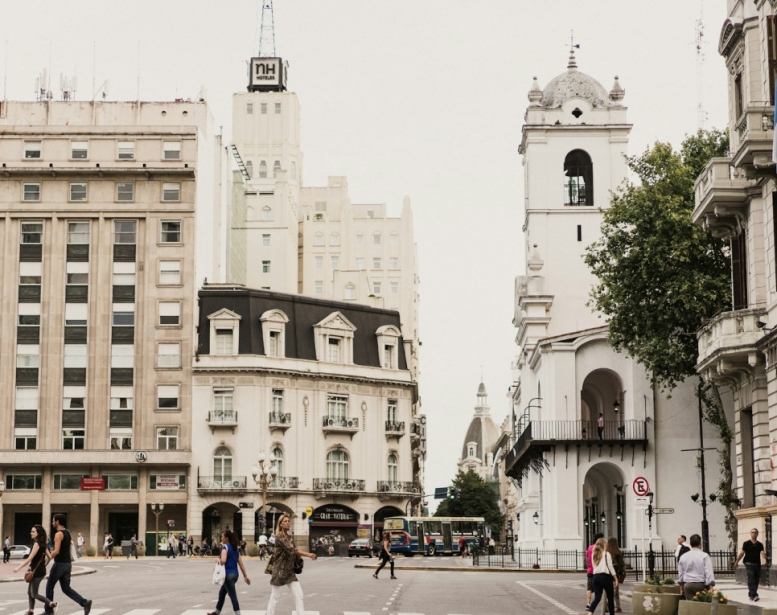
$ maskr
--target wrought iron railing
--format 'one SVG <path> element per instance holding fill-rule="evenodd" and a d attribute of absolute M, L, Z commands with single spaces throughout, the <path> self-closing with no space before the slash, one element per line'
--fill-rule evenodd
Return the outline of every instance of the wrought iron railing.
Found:
<path fill-rule="evenodd" d="M 211 423 L 229 423 L 227 424 L 237 423 L 237 411 L 231 410 L 233 411 L 212 411 L 208 413 L 208 422 Z"/>
<path fill-rule="evenodd" d="M 566 441 L 589 440 L 645 440 L 647 432 L 645 421 L 634 420 L 618 421 L 603 421 L 601 427 L 596 419 L 588 421 L 530 421 L 519 437 L 519 442 L 523 434 L 530 430 L 529 439 L 546 441 L 557 440 Z"/>
<path fill-rule="evenodd" d="M 344 417 L 327 415 L 323 417 L 323 427 L 330 427 L 346 429 L 358 429 L 359 425 L 359 421 L 358 418 L 352 417 Z"/>
<path fill-rule="evenodd" d="M 198 488 L 201 489 L 226 490 L 239 489 L 246 489 L 247 483 L 247 476 L 233 476 L 229 477 L 221 476 L 198 476 Z"/>
<path fill-rule="evenodd" d="M 299 485 L 298 477 L 276 477 L 269 485 L 268 487 L 270 490 L 277 489 L 298 489 Z"/>
<path fill-rule="evenodd" d="M 341 479 L 313 478 L 313 489 L 323 491 L 337 491 L 364 492 L 366 489 L 366 481 L 357 479 Z"/>
<path fill-rule="evenodd" d="M 420 493 L 419 486 L 412 482 L 402 481 L 382 481 L 377 481 L 377 491 L 384 493 L 409 493 L 416 494 Z"/>
<path fill-rule="evenodd" d="M 405 422 L 387 421 L 385 423 L 385 431 L 393 433 L 405 433 Z"/>
<path fill-rule="evenodd" d="M 291 413 L 283 413 L 271 411 L 269 414 L 269 425 L 290 425 L 291 421 Z"/>

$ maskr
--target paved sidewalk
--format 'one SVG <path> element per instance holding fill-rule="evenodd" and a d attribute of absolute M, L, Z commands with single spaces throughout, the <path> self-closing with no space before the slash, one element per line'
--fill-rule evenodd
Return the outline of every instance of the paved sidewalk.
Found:
<path fill-rule="evenodd" d="M 13 569 L 17 567 L 22 560 L 16 559 L 4 564 L 0 564 L 0 583 L 9 582 L 23 581 L 23 579 L 26 568 L 24 568 L 17 573 L 13 573 Z M 79 559 L 79 564 L 74 564 L 72 569 L 71 576 L 80 576 L 97 572 L 95 569 L 84 566 Z"/>

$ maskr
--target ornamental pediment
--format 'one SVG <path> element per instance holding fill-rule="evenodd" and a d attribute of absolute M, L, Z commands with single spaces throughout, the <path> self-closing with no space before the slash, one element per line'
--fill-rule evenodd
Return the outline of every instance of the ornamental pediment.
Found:
<path fill-rule="evenodd" d="M 330 329 L 337 329 L 354 332 L 356 328 L 343 314 L 338 311 L 335 311 L 315 325 L 315 327 L 322 327 Z"/>

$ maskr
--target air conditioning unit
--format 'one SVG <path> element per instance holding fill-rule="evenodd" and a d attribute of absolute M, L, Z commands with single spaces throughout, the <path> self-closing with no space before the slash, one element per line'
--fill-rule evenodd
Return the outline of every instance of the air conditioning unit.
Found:
<path fill-rule="evenodd" d="M 352 427 L 354 426 L 353 424 L 353 420 L 349 420 L 348 423 L 348 427 Z"/>
<path fill-rule="evenodd" d="M 329 418 L 331 419 L 328 420 L 328 424 L 329 426 L 333 426 L 334 424 L 334 419 Z"/>
<path fill-rule="evenodd" d="M 240 488 L 241 486 L 241 481 L 233 481 L 232 486 L 235 488 Z"/>

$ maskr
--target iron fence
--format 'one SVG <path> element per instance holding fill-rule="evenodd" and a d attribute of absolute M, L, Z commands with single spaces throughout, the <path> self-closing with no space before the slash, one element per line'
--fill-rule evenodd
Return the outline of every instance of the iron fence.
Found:
<path fill-rule="evenodd" d="M 586 551 L 575 550 L 512 549 L 509 545 L 496 545 L 494 548 L 478 547 L 473 549 L 473 565 L 480 567 L 556 570 L 572 570 L 582 572 L 587 570 Z M 629 579 L 636 580 L 643 578 L 643 566 L 647 574 L 650 568 L 650 553 L 636 549 L 622 551 Z M 666 577 L 677 577 L 677 566 L 674 551 L 664 550 L 652 552 L 654 573 Z M 712 561 L 714 574 L 718 578 L 734 576 L 733 563 L 737 553 L 726 551 L 713 551 L 709 552 Z"/>

